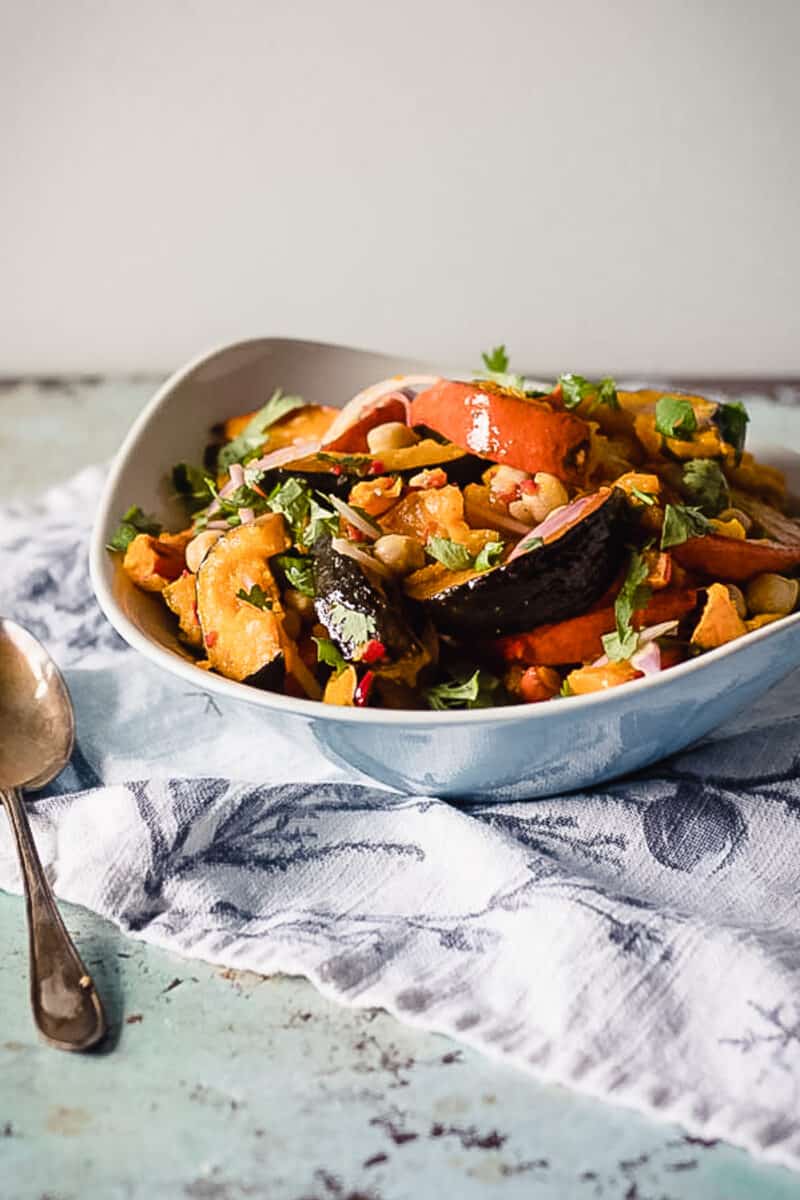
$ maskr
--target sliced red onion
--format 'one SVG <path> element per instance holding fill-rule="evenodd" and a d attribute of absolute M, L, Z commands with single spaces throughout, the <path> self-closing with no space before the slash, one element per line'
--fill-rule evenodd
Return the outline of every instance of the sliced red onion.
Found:
<path fill-rule="evenodd" d="M 380 381 L 361 391 L 344 406 L 326 433 L 323 446 L 336 440 L 367 413 L 376 403 L 395 393 L 406 402 L 408 398 L 406 391 L 415 392 L 423 387 L 430 386 L 437 382 L 440 377 L 435 375 L 421 374 L 417 375 L 400 375 Z"/>
<path fill-rule="evenodd" d="M 551 511 L 545 519 L 532 529 L 527 532 L 527 536 L 522 539 L 509 557 L 509 562 L 522 554 L 529 552 L 537 547 L 539 540 L 545 541 L 579 520 L 584 511 L 596 502 L 596 492 L 578 498 Z"/>
<path fill-rule="evenodd" d="M 258 459 L 250 461 L 247 465 L 247 470 L 268 471 L 315 454 L 319 451 L 321 444 L 318 440 L 295 443 L 290 446 L 282 447 Z"/>
<path fill-rule="evenodd" d="M 647 642 L 631 656 L 630 661 L 631 666 L 640 671 L 645 675 L 655 674 L 661 671 L 661 652 L 657 642 L 653 640 Z"/>
<path fill-rule="evenodd" d="M 234 491 L 244 484 L 244 467 L 239 463 L 233 463 L 229 468 L 229 481 L 232 486 Z"/>
<path fill-rule="evenodd" d="M 214 520 L 206 523 L 206 529 L 223 530 L 229 531 L 230 527 L 227 520 Z"/>
<path fill-rule="evenodd" d="M 383 531 L 379 526 L 365 517 L 344 501 L 331 494 L 327 499 L 340 515 L 352 526 L 357 529 L 368 538 L 373 541 L 382 535 Z"/>
<path fill-rule="evenodd" d="M 250 507 L 242 507 L 238 509 L 238 513 L 242 526 L 251 523 L 255 520 L 255 511 Z"/>
<path fill-rule="evenodd" d="M 368 553 L 361 549 L 345 538 L 335 537 L 330 540 L 334 551 L 352 558 L 368 569 L 385 578 L 392 578 L 392 573 L 385 565 Z"/>
<path fill-rule="evenodd" d="M 679 620 L 670 620 L 642 629 L 639 633 L 639 646 L 642 647 L 645 643 L 670 634 L 676 631 L 679 625 Z"/>

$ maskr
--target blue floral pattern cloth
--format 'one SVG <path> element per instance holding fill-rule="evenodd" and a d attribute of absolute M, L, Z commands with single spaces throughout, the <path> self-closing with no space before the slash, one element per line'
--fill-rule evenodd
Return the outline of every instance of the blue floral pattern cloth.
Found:
<path fill-rule="evenodd" d="M 800 678 L 795 674 L 732 724 L 689 750 L 637 776 L 587 792 L 538 802 L 455 807 L 437 799 L 392 794 L 325 762 L 300 732 L 289 741 L 265 731 L 264 714 L 214 699 L 198 686 L 164 677 L 122 643 L 96 608 L 87 573 L 86 535 L 103 474 L 93 468 L 32 506 L 4 511 L 0 524 L 0 611 L 21 621 L 45 641 L 64 669 L 77 709 L 78 740 L 71 765 L 32 808 L 36 838 L 58 896 L 100 912 L 134 936 L 191 957 L 255 971 L 301 973 L 342 1004 L 383 1006 L 405 1021 L 445 1033 L 544 1078 L 684 1123 L 697 1137 L 723 1137 L 798 1169 L 800 1156 Z M 0 886 L 18 892 L 20 882 L 8 829 L 0 828 Z"/>

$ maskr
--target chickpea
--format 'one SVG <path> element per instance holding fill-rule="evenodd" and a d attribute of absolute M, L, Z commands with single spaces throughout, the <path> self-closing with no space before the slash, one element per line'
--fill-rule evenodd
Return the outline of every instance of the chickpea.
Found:
<path fill-rule="evenodd" d="M 310 623 L 315 620 L 315 610 L 313 598 L 293 588 L 287 588 L 284 593 L 284 603 L 287 609 L 293 611 L 303 620 Z"/>
<path fill-rule="evenodd" d="M 800 586 L 797 579 L 790 579 L 774 573 L 763 573 L 751 579 L 747 586 L 746 597 L 748 608 L 754 616 L 767 613 L 785 615 L 793 611 L 797 603 Z"/>
<path fill-rule="evenodd" d="M 727 584 L 727 589 L 731 600 L 739 617 L 743 620 L 747 617 L 747 605 L 744 594 L 739 587 L 733 584 Z"/>
<path fill-rule="evenodd" d="M 408 426 L 400 422 L 387 422 L 374 428 L 367 433 L 367 444 L 370 452 L 374 454 L 383 453 L 390 450 L 405 448 L 416 444 L 420 440 L 415 432 Z"/>
<path fill-rule="evenodd" d="M 386 534 L 377 539 L 373 546 L 373 551 L 378 560 L 397 575 L 406 575 L 425 566 L 425 553 L 422 544 L 415 538 L 397 534 Z"/>
<path fill-rule="evenodd" d="M 727 508 L 718 514 L 717 519 L 724 522 L 735 520 L 741 525 L 747 535 L 753 527 L 753 521 L 748 515 L 738 508 Z"/>
<path fill-rule="evenodd" d="M 568 502 L 568 494 L 563 484 L 557 477 L 545 472 L 539 472 L 534 477 L 531 485 L 522 484 L 520 498 L 508 506 L 511 516 L 526 523 L 537 524 L 545 519 L 548 514 Z"/>
<path fill-rule="evenodd" d="M 503 464 L 494 469 L 489 480 L 490 493 L 493 498 L 503 500 L 516 498 L 520 485 L 530 479 L 529 473 Z"/>
<path fill-rule="evenodd" d="M 222 535 L 222 530 L 206 530 L 195 536 L 186 546 L 185 555 L 186 566 L 191 573 L 196 573 L 210 549 Z"/>

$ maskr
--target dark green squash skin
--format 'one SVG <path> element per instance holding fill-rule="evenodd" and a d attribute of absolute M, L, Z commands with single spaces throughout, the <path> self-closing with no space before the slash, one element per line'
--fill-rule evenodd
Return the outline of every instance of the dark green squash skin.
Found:
<path fill-rule="evenodd" d="M 486 639 L 527 631 L 541 624 L 563 620 L 582 614 L 603 595 L 621 568 L 627 554 L 626 543 L 631 517 L 626 499 L 621 489 L 612 489 L 606 501 L 555 540 L 459 585 L 445 589 L 422 603 L 438 629 L 462 638 Z"/>
<path fill-rule="evenodd" d="M 355 560 L 334 550 L 329 536 L 323 534 L 314 544 L 312 552 L 314 557 L 315 607 L 319 622 L 327 628 L 330 637 L 347 661 L 352 661 L 362 643 L 342 636 L 337 630 L 333 610 L 338 604 L 372 619 L 375 628 L 370 637 L 384 644 L 388 660 L 396 662 L 408 655 L 421 652 L 421 645 L 404 616 L 401 596 L 388 596 L 379 585 L 372 583 Z"/>

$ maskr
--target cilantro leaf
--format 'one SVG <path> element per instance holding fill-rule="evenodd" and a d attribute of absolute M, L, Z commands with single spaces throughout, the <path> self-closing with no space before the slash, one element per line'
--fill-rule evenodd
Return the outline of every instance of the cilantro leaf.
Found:
<path fill-rule="evenodd" d="M 377 628 L 375 620 L 371 615 L 353 610 L 340 603 L 334 603 L 330 608 L 326 618 L 326 625 L 340 643 L 351 644 L 358 646 L 365 644 L 377 635 Z"/>
<path fill-rule="evenodd" d="M 687 462 L 683 469 L 681 488 L 685 496 L 707 516 L 714 517 L 729 504 L 729 491 L 726 479 L 718 463 L 712 459 L 692 459 Z"/>
<path fill-rule="evenodd" d="M 684 437 L 693 433 L 697 430 L 697 419 L 691 401 L 681 397 L 668 395 L 659 398 L 656 404 L 656 419 L 655 424 L 657 432 L 668 438 Z"/>
<path fill-rule="evenodd" d="M 428 539 L 426 546 L 426 551 L 428 555 L 441 563 L 449 569 L 454 571 L 470 569 L 473 565 L 474 560 L 468 549 L 464 546 L 447 538 L 433 536 Z"/>
<path fill-rule="evenodd" d="M 120 524 L 112 535 L 107 545 L 108 549 L 115 551 L 124 552 L 135 538 L 142 533 L 157 536 L 161 533 L 163 526 L 152 516 L 146 515 L 138 505 L 133 505 L 125 513 Z"/>
<path fill-rule="evenodd" d="M 715 419 L 722 439 L 735 450 L 737 457 L 740 457 L 745 444 L 746 434 L 746 428 L 750 418 L 745 406 L 739 401 L 720 404 Z"/>
<path fill-rule="evenodd" d="M 171 475 L 173 485 L 176 491 L 183 499 L 189 513 L 191 514 L 207 506 L 213 498 L 213 480 L 209 479 L 207 472 L 186 462 L 179 462 L 173 467 Z"/>
<path fill-rule="evenodd" d="M 327 665 L 333 668 L 334 675 L 339 675 L 346 666 L 346 661 L 336 646 L 330 639 L 313 637 L 313 641 L 316 643 L 317 651 L 317 662 Z"/>
<path fill-rule="evenodd" d="M 576 408 L 585 400 L 590 401 L 592 409 L 599 404 L 603 404 L 611 408 L 620 409 L 615 381 L 610 378 L 605 378 L 598 383 L 594 383 L 579 374 L 568 373 L 560 376 L 557 383 L 561 386 L 563 405 L 568 409 Z"/>
<path fill-rule="evenodd" d="M 284 573 L 288 585 L 304 595 L 313 598 L 315 594 L 313 562 L 308 556 L 304 557 L 287 554 L 277 555 L 273 561 L 279 566 Z"/>
<path fill-rule="evenodd" d="M 481 572 L 486 571 L 497 565 L 505 549 L 505 543 L 501 541 L 486 543 L 474 560 L 474 569 Z"/>
<path fill-rule="evenodd" d="M 258 584 L 252 586 L 248 593 L 243 587 L 239 589 L 236 594 L 237 598 L 261 610 L 267 611 L 273 609 L 273 602 Z"/>
<path fill-rule="evenodd" d="M 438 711 L 463 708 L 470 709 L 488 707 L 494 703 L 493 695 L 500 686 L 500 681 L 490 673 L 477 668 L 472 675 L 433 685 L 423 689 L 424 699 L 430 708 Z"/>
<path fill-rule="evenodd" d="M 681 544 L 691 538 L 698 536 L 703 536 L 711 532 L 712 526 L 699 508 L 679 505 L 667 504 L 665 509 L 660 546 L 664 549 Z"/>
<path fill-rule="evenodd" d="M 267 498 L 267 502 L 271 510 L 282 514 L 296 538 L 307 521 L 310 509 L 311 493 L 307 485 L 295 476 L 291 476 L 275 486 Z"/>
<path fill-rule="evenodd" d="M 646 606 L 652 590 L 645 583 L 648 573 L 647 563 L 643 555 L 634 549 L 631 553 L 627 574 L 615 602 L 616 631 L 603 636 L 602 640 L 605 652 L 611 661 L 620 661 L 630 658 L 638 646 L 638 635 L 632 624 L 633 613 Z"/>
<path fill-rule="evenodd" d="M 509 357 L 507 353 L 505 345 L 503 344 L 494 347 L 490 352 L 484 352 L 480 355 L 487 371 L 494 373 L 507 373 L 509 366 Z"/>
<path fill-rule="evenodd" d="M 241 462 L 256 452 L 264 443 L 266 430 L 286 416 L 292 411 L 305 405 L 302 397 L 295 395 L 284 395 L 281 388 L 277 388 L 264 406 L 255 413 L 241 433 L 221 448 L 218 454 L 217 466 L 221 470 L 227 469 L 234 463 Z"/>

